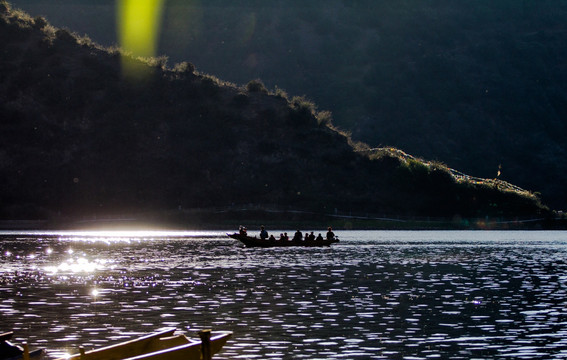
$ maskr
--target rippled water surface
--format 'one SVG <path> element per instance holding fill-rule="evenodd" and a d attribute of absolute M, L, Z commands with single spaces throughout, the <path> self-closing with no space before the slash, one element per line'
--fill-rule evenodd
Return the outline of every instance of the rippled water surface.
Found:
<path fill-rule="evenodd" d="M 34 347 L 46 347 L 51 357 L 70 351 L 75 353 L 80 344 L 88 349 L 121 341 L 165 327 L 175 327 L 189 336 L 204 328 L 234 331 L 234 337 L 214 359 L 532 359 L 567 358 L 567 232 L 435 232 L 337 231 L 342 242 L 327 248 L 289 248 L 248 249 L 219 232 L 168 232 L 106 233 L 102 232 L 0 233 L 0 332 L 14 329 L 17 342 L 26 340 Z"/>

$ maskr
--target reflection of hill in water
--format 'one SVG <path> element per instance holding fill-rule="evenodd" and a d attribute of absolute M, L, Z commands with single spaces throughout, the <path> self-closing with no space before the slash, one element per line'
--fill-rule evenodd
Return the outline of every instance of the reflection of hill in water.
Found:
<path fill-rule="evenodd" d="M 197 73 L 190 63 L 177 64 L 173 70 L 165 68 L 163 57 L 137 63 L 147 72 L 142 81 L 122 81 L 119 64 L 120 51 L 101 49 L 86 38 L 77 38 L 66 31 L 53 28 L 42 19 L 7 11 L 3 2 L 0 41 L 3 56 L 0 113 L 4 121 L 1 125 L 4 143 L 0 173 L 3 184 L 2 213 L 3 218 L 32 218 L 103 217 L 115 214 L 152 213 L 168 210 L 176 218 L 182 210 L 253 203 L 266 207 L 305 209 L 317 213 L 328 213 L 334 210 L 394 214 L 437 216 L 539 216 L 546 213 L 535 196 L 527 192 L 504 191 L 488 182 L 458 181 L 444 165 L 401 156 L 387 148 L 367 154 L 365 145 L 352 143 L 351 138 L 333 128 L 329 112 L 318 112 L 314 104 L 300 97 L 288 98 L 284 92 L 269 93 L 260 81 L 251 81 L 244 88 L 226 84 L 215 78 Z"/>

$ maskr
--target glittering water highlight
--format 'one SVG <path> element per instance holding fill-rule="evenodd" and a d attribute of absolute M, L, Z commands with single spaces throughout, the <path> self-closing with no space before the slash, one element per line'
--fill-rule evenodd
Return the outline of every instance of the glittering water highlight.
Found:
<path fill-rule="evenodd" d="M 428 359 L 432 358 L 555 359 L 567 358 L 567 234 L 563 232 L 354 232 L 337 232 L 342 242 L 327 248 L 287 248 L 247 249 L 219 232 L 185 233 L 102 233 L 98 232 L 0 233 L 0 317 L 3 331 L 15 330 L 17 341 L 28 341 L 32 347 L 46 347 L 51 357 L 77 351 L 79 344 L 89 348 L 103 346 L 172 325 L 189 336 L 203 328 L 234 331 L 234 337 L 214 359 Z"/>

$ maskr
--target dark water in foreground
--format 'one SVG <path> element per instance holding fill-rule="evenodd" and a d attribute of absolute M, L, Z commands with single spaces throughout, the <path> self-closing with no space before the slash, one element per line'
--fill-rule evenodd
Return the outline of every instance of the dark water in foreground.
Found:
<path fill-rule="evenodd" d="M 15 330 L 17 342 L 26 340 L 33 346 L 46 347 L 52 357 L 68 351 L 77 352 L 78 345 L 84 344 L 87 349 L 117 342 L 164 327 L 175 327 L 189 335 L 203 328 L 234 331 L 234 337 L 214 359 L 567 359 L 567 232 L 421 232 L 352 231 L 338 233 L 342 241 L 330 248 L 293 248 L 247 249 L 220 233 L 62 233 L 0 236 L 0 331 Z"/>

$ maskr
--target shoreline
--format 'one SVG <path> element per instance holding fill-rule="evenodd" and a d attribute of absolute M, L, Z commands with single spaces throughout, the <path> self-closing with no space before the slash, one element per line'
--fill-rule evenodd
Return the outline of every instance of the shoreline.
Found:
<path fill-rule="evenodd" d="M 531 218 L 507 218 L 489 217 L 465 218 L 458 216 L 449 217 L 397 216 L 358 214 L 324 214 L 293 210 L 254 209 L 221 210 L 215 209 L 199 209 L 102 216 L 90 216 L 71 218 L 58 217 L 50 219 L 0 219 L 0 230 L 110 230 L 129 229 L 214 230 L 237 229 L 240 224 L 252 228 L 262 225 L 272 228 L 326 228 L 330 226 L 338 230 L 567 230 L 567 219 L 563 216 Z"/>

